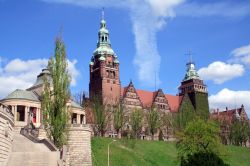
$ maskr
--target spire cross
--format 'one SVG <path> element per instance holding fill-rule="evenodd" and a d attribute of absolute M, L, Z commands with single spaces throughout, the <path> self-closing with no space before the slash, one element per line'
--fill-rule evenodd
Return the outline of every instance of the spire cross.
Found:
<path fill-rule="evenodd" d="M 102 9 L 102 20 L 104 20 L 104 13 L 105 15 L 104 10 L 104 6 Z"/>
<path fill-rule="evenodd" d="M 185 54 L 189 56 L 189 59 L 190 63 L 193 63 L 193 54 L 191 50 L 189 49 L 187 54 Z"/>

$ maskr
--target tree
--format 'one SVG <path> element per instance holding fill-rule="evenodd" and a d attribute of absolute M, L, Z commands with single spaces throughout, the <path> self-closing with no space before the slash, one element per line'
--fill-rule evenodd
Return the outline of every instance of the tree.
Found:
<path fill-rule="evenodd" d="M 161 129 L 165 129 L 167 132 L 166 131 L 167 137 L 167 139 L 170 137 L 168 136 L 173 134 L 174 123 L 174 119 L 171 113 L 164 113 L 161 117 Z M 162 131 L 163 130 L 160 130 L 160 134 L 163 134 Z M 159 138 L 161 138 L 160 135 Z"/>
<path fill-rule="evenodd" d="M 104 136 L 107 123 L 107 113 L 105 108 L 105 104 L 104 106 L 101 101 L 98 97 L 94 97 L 93 102 L 93 106 L 92 106 L 94 114 L 94 119 L 96 126 L 97 130 L 97 134 L 100 136 Z"/>
<path fill-rule="evenodd" d="M 119 139 L 120 137 L 121 139 L 121 135 L 120 131 L 123 126 L 124 122 L 123 115 L 124 117 L 123 107 L 120 103 L 117 105 L 118 106 L 114 108 L 114 127 L 117 133 Z"/>
<path fill-rule="evenodd" d="M 151 135 L 151 139 L 154 140 L 154 135 L 157 131 L 157 130 L 160 126 L 160 117 L 158 112 L 156 108 L 154 107 L 153 106 L 147 115 L 147 120 L 149 131 Z"/>
<path fill-rule="evenodd" d="M 199 152 L 201 153 L 196 153 L 192 155 L 188 155 L 187 159 L 182 158 L 181 161 L 181 166 L 229 166 L 229 165 L 224 163 L 224 162 L 219 156 L 214 153 L 208 152 L 210 153 Z"/>
<path fill-rule="evenodd" d="M 185 159 L 188 155 L 192 155 L 198 153 L 213 153 L 217 155 L 219 155 L 222 151 L 222 144 L 220 143 L 219 132 L 219 126 L 214 122 L 209 120 L 208 122 L 198 118 L 188 123 L 184 131 L 184 132 L 179 135 L 179 140 L 177 144 L 178 154 L 181 157 Z"/>
<path fill-rule="evenodd" d="M 247 122 L 239 120 L 234 120 L 231 126 L 230 131 L 229 137 L 230 141 L 233 145 L 241 146 L 245 145 L 246 147 L 246 143 L 248 139 L 249 131 L 249 126 Z"/>
<path fill-rule="evenodd" d="M 131 124 L 133 132 L 135 138 L 137 139 L 140 133 L 142 126 L 142 120 L 143 116 L 142 111 L 141 109 L 137 109 L 133 110 L 133 111 L 131 115 Z"/>
<path fill-rule="evenodd" d="M 86 93 L 85 91 L 80 91 L 78 92 L 73 95 L 74 101 L 83 107 L 84 107 L 84 103 L 86 98 L 85 99 Z"/>
<path fill-rule="evenodd" d="M 65 49 L 65 46 L 61 38 L 57 38 L 56 41 L 55 53 L 53 57 L 49 60 L 48 66 L 52 79 L 52 86 L 48 79 L 44 77 L 44 92 L 42 96 L 42 108 L 45 116 L 44 121 L 45 126 L 49 137 L 55 144 L 60 149 L 67 141 L 67 135 L 66 133 L 67 129 L 67 125 L 69 116 L 68 115 L 66 103 L 70 100 L 70 92 L 69 88 L 70 84 L 70 78 L 67 67 L 67 61 Z"/>

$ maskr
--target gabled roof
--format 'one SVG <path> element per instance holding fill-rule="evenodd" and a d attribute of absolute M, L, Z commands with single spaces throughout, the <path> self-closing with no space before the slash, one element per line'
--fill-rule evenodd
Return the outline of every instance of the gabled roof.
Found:
<path fill-rule="evenodd" d="M 232 119 L 237 117 L 235 116 L 241 116 L 243 112 L 245 112 L 243 104 L 240 108 L 230 109 L 229 111 L 226 107 L 226 110 L 222 111 L 217 110 L 219 109 L 213 111 L 211 114 L 211 118 L 225 120 L 230 120 L 228 121 L 234 120 Z M 248 120 L 248 117 L 246 117 L 247 118 Z M 247 116 L 247 114 L 245 115 Z"/>
<path fill-rule="evenodd" d="M 144 108 L 148 108 L 151 107 L 154 101 L 155 96 L 156 96 L 158 91 L 153 92 L 144 90 L 137 90 L 136 88 L 136 91 Z M 179 106 L 183 97 L 181 96 L 176 96 L 168 94 L 165 94 L 165 96 L 168 102 L 170 109 L 171 112 L 178 112 Z M 125 94 L 128 87 L 123 87 L 125 88 L 121 88 L 121 95 L 123 98 Z"/>
<path fill-rule="evenodd" d="M 2 100 L 13 99 L 21 99 L 35 101 L 40 102 L 40 101 L 37 95 L 31 91 L 21 90 L 22 89 L 17 89 L 11 93 L 5 98 Z"/>
<path fill-rule="evenodd" d="M 183 98 L 183 96 L 177 96 L 166 94 L 165 95 L 166 99 L 167 98 L 169 106 L 170 106 L 171 112 L 178 112 L 180 104 Z"/>

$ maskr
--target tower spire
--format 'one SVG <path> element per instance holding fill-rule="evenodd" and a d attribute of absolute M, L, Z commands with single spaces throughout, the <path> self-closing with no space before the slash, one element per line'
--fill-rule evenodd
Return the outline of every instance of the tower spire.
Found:
<path fill-rule="evenodd" d="M 103 6 L 102 11 L 101 19 L 104 20 L 105 11 L 104 13 L 104 8 Z"/>

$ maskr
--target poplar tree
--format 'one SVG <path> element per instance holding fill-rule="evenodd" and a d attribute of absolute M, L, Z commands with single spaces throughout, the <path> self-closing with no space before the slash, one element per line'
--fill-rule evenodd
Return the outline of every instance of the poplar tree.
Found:
<path fill-rule="evenodd" d="M 140 133 L 142 126 L 142 124 L 143 114 L 141 109 L 136 109 L 132 112 L 131 117 L 131 125 L 133 132 L 135 138 L 137 139 Z"/>
<path fill-rule="evenodd" d="M 154 135 L 157 131 L 157 130 L 160 126 L 160 117 L 158 112 L 156 108 L 154 107 L 153 106 L 147 115 L 147 119 L 149 131 L 151 135 L 151 139 L 154 140 Z"/>
<path fill-rule="evenodd" d="M 69 87 L 70 85 L 70 78 L 67 67 L 67 60 L 66 55 L 65 46 L 61 38 L 57 38 L 55 44 L 55 52 L 53 57 L 49 60 L 48 66 L 51 76 L 51 82 L 45 78 L 44 92 L 42 98 L 42 107 L 44 114 L 44 122 L 47 134 L 57 147 L 60 148 L 67 143 L 67 136 L 66 132 L 67 130 L 67 126 L 69 115 L 68 117 L 67 107 L 66 103 L 70 100 L 70 91 Z"/>
<path fill-rule="evenodd" d="M 117 133 L 119 139 L 121 136 L 121 135 L 120 131 L 124 123 L 123 115 L 124 117 L 123 106 L 120 104 L 118 104 L 116 108 L 115 106 L 114 113 L 114 127 Z"/>

